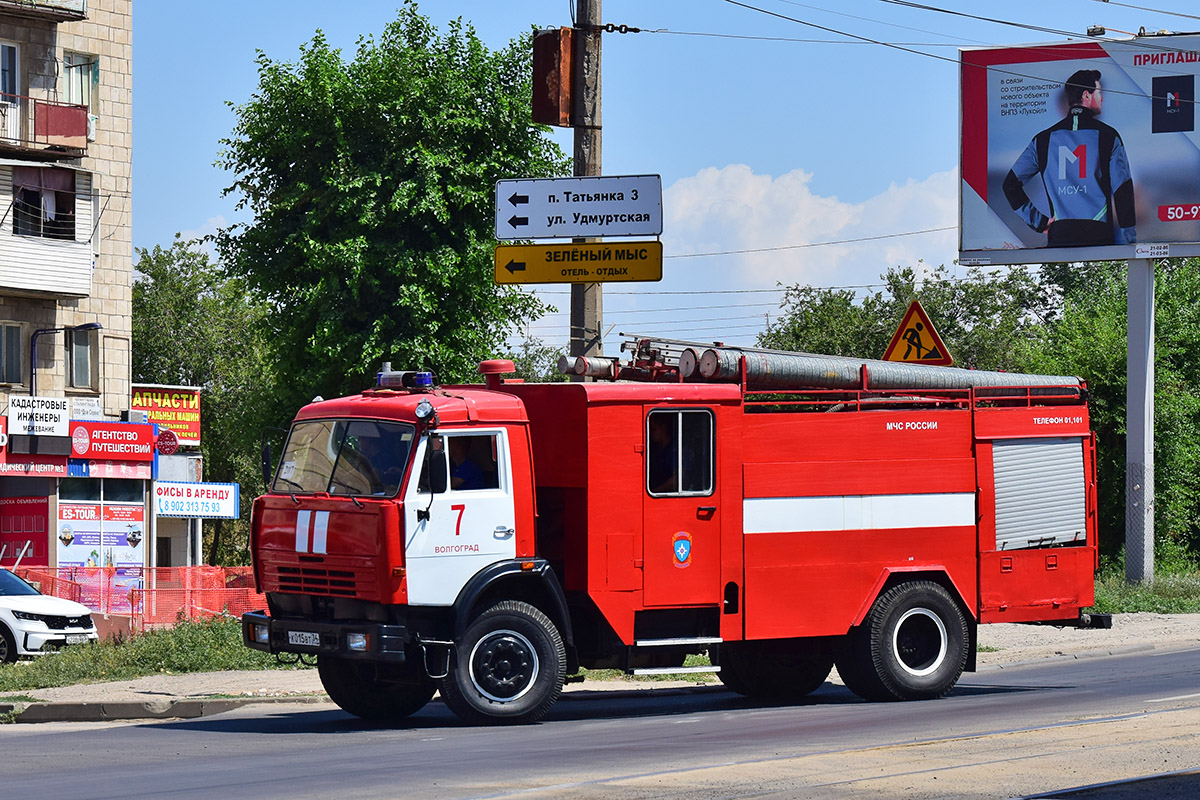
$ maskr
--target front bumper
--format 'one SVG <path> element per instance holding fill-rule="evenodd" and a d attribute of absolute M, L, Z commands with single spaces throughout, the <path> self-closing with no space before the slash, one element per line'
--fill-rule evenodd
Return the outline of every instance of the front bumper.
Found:
<path fill-rule="evenodd" d="M 244 613 L 242 617 L 243 642 L 247 647 L 265 652 L 307 655 L 329 655 L 341 658 L 403 663 L 407 660 L 406 648 L 413 638 L 405 625 L 362 622 L 341 622 L 327 623 L 301 619 L 272 618 L 264 611 Z M 352 642 L 356 642 L 360 645 L 352 648 Z M 265 629 L 265 642 L 262 635 Z"/>
<path fill-rule="evenodd" d="M 65 646 L 97 641 L 99 637 L 95 628 L 88 630 L 80 629 L 32 631 L 28 630 L 19 632 L 20 643 L 18 649 L 18 654 L 32 656 L 40 655 Z"/>

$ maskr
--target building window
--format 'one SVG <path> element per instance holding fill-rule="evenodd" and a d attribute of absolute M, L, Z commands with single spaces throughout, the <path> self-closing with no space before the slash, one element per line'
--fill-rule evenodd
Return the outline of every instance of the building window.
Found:
<path fill-rule="evenodd" d="M 65 96 L 68 103 L 85 106 L 91 109 L 92 99 L 98 87 L 99 75 L 99 65 L 96 56 L 78 53 L 66 52 L 64 58 Z"/>
<path fill-rule="evenodd" d="M 13 234 L 74 241 L 75 237 L 76 176 L 73 170 L 50 168 L 15 166 L 13 170 Z"/>
<path fill-rule="evenodd" d="M 11 323 L 0 323 L 0 383 L 9 384 L 22 384 L 24 371 L 23 359 L 24 345 L 24 331 L 22 325 Z"/>
<path fill-rule="evenodd" d="M 17 141 L 22 141 L 19 108 L 20 108 L 18 67 L 19 61 L 18 48 L 11 44 L 0 44 L 0 138 Z"/>
<path fill-rule="evenodd" d="M 712 493 L 714 469 L 713 452 L 713 416 L 709 410 L 652 411 L 647 418 L 646 441 L 646 457 L 647 490 L 652 495 L 706 495 Z"/>
<path fill-rule="evenodd" d="M 75 389 L 95 389 L 96 358 L 97 354 L 96 339 L 96 330 L 67 330 L 66 335 L 67 358 L 69 386 Z"/>

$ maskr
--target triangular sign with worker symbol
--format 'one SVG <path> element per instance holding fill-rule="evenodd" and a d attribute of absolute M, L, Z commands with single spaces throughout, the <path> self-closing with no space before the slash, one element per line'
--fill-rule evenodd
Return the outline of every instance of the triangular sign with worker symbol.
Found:
<path fill-rule="evenodd" d="M 884 355 L 882 360 L 918 364 L 950 366 L 953 360 L 919 301 L 913 300 L 903 318 Z"/>

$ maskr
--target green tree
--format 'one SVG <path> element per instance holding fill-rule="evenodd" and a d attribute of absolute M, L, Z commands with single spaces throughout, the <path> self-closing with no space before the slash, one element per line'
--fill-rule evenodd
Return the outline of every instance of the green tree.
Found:
<path fill-rule="evenodd" d="M 209 563 L 235 564 L 248 562 L 246 548 L 250 502 L 262 483 L 256 455 L 265 412 L 263 400 L 272 393 L 266 368 L 268 355 L 261 332 L 266 315 L 265 305 L 248 297 L 243 280 L 227 278 L 200 248 L 200 242 L 182 240 L 178 236 L 169 248 L 138 249 L 132 303 L 132 374 L 134 382 L 201 386 L 201 450 L 206 480 L 241 484 L 241 518 L 231 525 L 219 520 L 205 523 Z"/>
<path fill-rule="evenodd" d="M 527 36 L 496 52 L 485 47 L 472 28 L 455 20 L 443 35 L 408 1 L 378 39 L 360 38 L 353 61 L 345 61 L 319 31 L 293 64 L 258 55 L 259 86 L 249 102 L 235 108 L 237 123 L 218 161 L 236 175 L 229 189 L 254 216 L 250 223 L 224 231 L 218 248 L 232 274 L 244 277 L 252 291 L 270 305 L 271 343 L 277 353 L 286 416 L 316 393 L 329 396 L 361 390 L 383 360 L 408 368 L 433 368 L 443 380 L 468 379 L 480 359 L 498 351 L 506 329 L 536 317 L 543 306 L 532 295 L 492 282 L 494 183 L 499 177 L 564 175 L 568 164 L 560 149 L 531 118 L 531 46 Z"/>
<path fill-rule="evenodd" d="M 1097 436 L 1101 544 L 1106 556 L 1118 556 L 1124 541 L 1125 507 L 1127 284 L 1125 264 L 1106 262 L 1046 267 L 1043 274 L 1048 288 L 1063 295 L 1062 315 L 1049 330 L 1043 347 L 1034 351 L 1031 366 L 1035 370 L 1079 375 L 1088 382 L 1091 422 Z M 1156 560 L 1168 568 L 1196 559 L 1200 551 L 1200 365 L 1194 357 L 1200 346 L 1200 259 L 1164 261 L 1156 268 L 1155 427 L 1155 510 Z"/>
<path fill-rule="evenodd" d="M 530 382 L 562 382 L 568 380 L 568 376 L 558 371 L 558 362 L 563 353 L 561 349 L 545 345 L 541 339 L 527 335 L 514 352 L 507 353 L 503 357 L 512 360 L 516 368 L 515 377 Z"/>
<path fill-rule="evenodd" d="M 1055 314 L 1052 292 L 1021 266 L 995 275 L 973 267 L 963 279 L 955 279 L 943 265 L 921 276 L 911 267 L 890 269 L 883 277 L 885 287 L 857 301 L 853 290 L 820 288 L 803 285 L 787 287 L 781 306 L 783 314 L 759 340 L 763 347 L 866 358 L 881 358 L 913 298 L 919 300 L 959 366 L 993 370 L 1020 370 L 1028 359 L 1027 353 L 1042 334 L 1042 323 Z"/>

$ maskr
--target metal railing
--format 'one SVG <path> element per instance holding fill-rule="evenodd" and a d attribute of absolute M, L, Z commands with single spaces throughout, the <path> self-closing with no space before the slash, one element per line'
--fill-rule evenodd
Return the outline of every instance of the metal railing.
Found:
<path fill-rule="evenodd" d="M 5 11 L 22 15 L 36 17 L 43 16 L 62 21 L 87 19 L 87 0 L 0 0 L 0 11 Z"/>
<path fill-rule="evenodd" d="M 0 143 L 39 149 L 60 148 L 69 152 L 82 154 L 87 150 L 88 132 L 88 108 L 82 105 L 62 103 L 19 95 L 0 93 Z"/>

